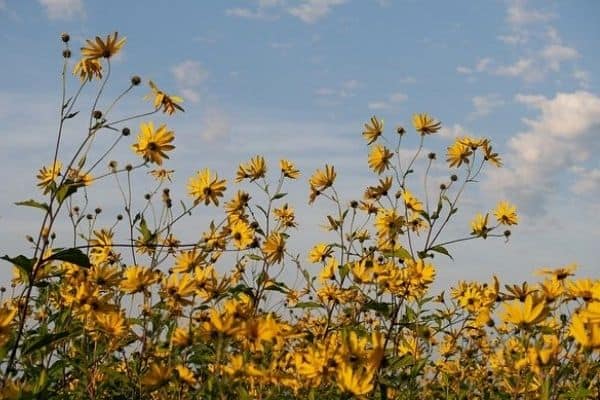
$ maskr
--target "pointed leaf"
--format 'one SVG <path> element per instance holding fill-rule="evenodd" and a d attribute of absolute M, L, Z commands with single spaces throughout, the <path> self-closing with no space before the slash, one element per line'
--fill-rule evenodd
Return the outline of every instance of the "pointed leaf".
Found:
<path fill-rule="evenodd" d="M 79 249 L 72 248 L 72 249 L 59 250 L 50 256 L 47 260 L 59 260 L 68 262 L 79 266 L 85 268 L 91 267 L 91 264 L 87 255 L 85 254 Z"/>
<path fill-rule="evenodd" d="M 47 203 L 41 203 L 31 199 L 23 201 L 13 203 L 19 206 L 25 206 L 37 208 L 47 211 L 49 211 L 49 207 Z"/>
<path fill-rule="evenodd" d="M 445 247 L 441 246 L 438 245 L 431 248 L 430 250 L 433 251 L 443 254 L 447 256 L 453 260 L 453 258 L 450 253 L 449 253 Z"/>

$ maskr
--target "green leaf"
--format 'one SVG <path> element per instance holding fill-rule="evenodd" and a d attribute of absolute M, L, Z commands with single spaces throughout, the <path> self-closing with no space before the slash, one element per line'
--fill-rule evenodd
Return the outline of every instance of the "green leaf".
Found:
<path fill-rule="evenodd" d="M 145 243 L 152 243 L 155 239 L 155 234 L 150 231 L 145 220 L 143 216 L 142 215 L 138 230 L 142 235 L 143 241 Z"/>
<path fill-rule="evenodd" d="M 32 199 L 31 199 L 24 201 L 16 202 L 13 204 L 20 206 L 25 206 L 37 208 L 42 209 L 46 211 L 49 211 L 49 207 L 47 203 L 41 203 L 36 201 Z"/>
<path fill-rule="evenodd" d="M 74 118 L 79 112 L 80 111 L 75 111 L 77 112 L 73 112 L 64 117 L 65 120 L 68 119 Z"/>
<path fill-rule="evenodd" d="M 381 302 L 377 302 L 371 300 L 362 305 L 364 309 L 376 311 L 380 313 L 384 316 L 389 316 L 390 312 L 390 303 Z"/>
<path fill-rule="evenodd" d="M 405 259 L 411 259 L 412 257 L 410 253 L 405 249 L 401 247 L 401 248 L 391 251 L 384 251 L 383 254 L 385 257 L 390 258 L 394 257 L 397 258 L 404 260 Z"/>
<path fill-rule="evenodd" d="M 255 261 L 262 261 L 263 259 L 263 258 L 255 254 L 246 254 L 245 257 Z"/>
<path fill-rule="evenodd" d="M 298 302 L 294 308 L 303 308 L 301 309 L 310 308 L 323 308 L 323 305 L 319 303 L 315 302 L 311 302 L 310 301 L 306 302 Z"/>
<path fill-rule="evenodd" d="M 9 257 L 8 255 L 5 255 L 0 258 L 7 261 L 11 263 L 24 273 L 24 277 L 30 277 L 34 265 L 37 260 L 35 259 L 30 259 L 22 255 L 20 255 L 14 258 Z"/>
<path fill-rule="evenodd" d="M 90 268 L 91 264 L 87 255 L 79 249 L 73 248 L 71 249 L 59 250 L 50 256 L 47 260 L 59 260 L 68 262 L 79 266 L 85 268 Z"/>
<path fill-rule="evenodd" d="M 83 168 L 84 164 L 85 166 L 86 159 L 87 159 L 85 155 L 78 161 L 78 167 L 79 169 Z"/>
<path fill-rule="evenodd" d="M 349 274 L 351 267 L 352 266 L 348 263 L 345 264 L 339 267 L 340 278 L 344 281 L 345 277 Z"/>
<path fill-rule="evenodd" d="M 449 252 L 448 253 L 447 249 L 442 246 L 440 246 L 439 245 L 431 248 L 430 250 L 433 251 L 443 254 L 447 256 L 453 260 L 453 258 Z"/>
<path fill-rule="evenodd" d="M 69 179 L 67 179 L 64 183 L 57 188 L 56 193 L 56 198 L 60 204 L 61 203 L 77 191 L 78 188 L 84 185 L 81 183 L 76 183 Z"/>
<path fill-rule="evenodd" d="M 429 214 L 425 211 L 420 211 L 420 215 L 424 218 L 425 218 L 426 221 L 430 222 L 430 218 Z"/>
<path fill-rule="evenodd" d="M 32 352 L 50 345 L 70 336 L 76 334 L 75 332 L 64 331 L 58 333 L 46 334 L 42 336 L 29 345 L 28 347 L 24 349 L 22 355 L 26 355 L 32 353 Z"/>
<path fill-rule="evenodd" d="M 268 215 L 268 214 L 264 208 L 259 205 L 256 205 L 256 206 L 263 214 L 266 218 Z"/>
<path fill-rule="evenodd" d="M 286 196 L 288 194 L 286 193 L 276 193 L 271 199 L 271 200 L 275 200 L 280 199 Z"/>

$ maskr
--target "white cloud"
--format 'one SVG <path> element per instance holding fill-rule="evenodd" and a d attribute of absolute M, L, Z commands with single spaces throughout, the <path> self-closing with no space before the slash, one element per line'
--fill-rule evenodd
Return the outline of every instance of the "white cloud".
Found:
<path fill-rule="evenodd" d="M 301 4 L 288 10 L 290 14 L 297 17 L 306 23 L 314 23 L 328 14 L 334 6 L 340 5 L 346 2 L 346 0 L 302 0 Z"/>
<path fill-rule="evenodd" d="M 496 38 L 506 44 L 513 45 L 520 45 L 526 43 L 528 40 L 528 34 L 525 32 L 513 32 L 513 33 L 506 35 L 500 35 Z"/>
<path fill-rule="evenodd" d="M 475 109 L 470 115 L 471 118 L 482 117 L 487 115 L 491 113 L 493 109 L 503 105 L 504 101 L 496 94 L 487 94 L 489 95 L 478 96 L 472 97 L 472 103 Z"/>
<path fill-rule="evenodd" d="M 488 68 L 493 61 L 491 58 L 482 58 L 478 59 L 474 67 L 458 66 L 455 70 L 460 74 L 468 75 L 472 74 L 476 72 L 480 73 L 488 70 Z"/>
<path fill-rule="evenodd" d="M 227 9 L 225 12 L 227 16 L 231 16 L 240 18 L 251 19 L 269 19 L 274 17 L 269 15 L 265 13 L 263 9 L 259 8 L 254 10 L 247 8 L 241 8 L 237 7 L 239 8 L 235 8 Z"/>
<path fill-rule="evenodd" d="M 439 132 L 439 136 L 443 138 L 450 139 L 454 139 L 458 137 L 465 136 L 474 136 L 465 128 L 459 124 L 455 124 L 451 126 L 442 126 Z"/>
<path fill-rule="evenodd" d="M 493 191 L 498 190 L 515 201 L 528 215 L 539 215 L 544 213 L 548 201 L 557 191 L 557 183 L 560 177 L 574 167 L 583 167 L 600 148 L 600 97 L 585 91 L 579 91 L 570 93 L 557 93 L 554 98 L 535 95 L 517 95 L 515 100 L 539 111 L 539 116 L 522 119 L 528 129 L 518 133 L 508 141 L 509 151 L 506 156 L 506 168 L 490 171 L 489 189 Z M 596 179 L 596 171 L 581 175 L 583 179 L 579 185 L 579 190 L 586 190 Z"/>
<path fill-rule="evenodd" d="M 187 60 L 172 67 L 171 71 L 182 94 L 185 98 L 193 102 L 198 102 L 200 99 L 200 95 L 198 91 L 198 88 L 208 76 L 208 73 L 199 61 Z"/>
<path fill-rule="evenodd" d="M 354 97 L 356 90 L 362 85 L 359 81 L 354 79 L 350 79 L 342 82 L 336 88 L 328 87 L 321 87 L 315 90 L 315 95 L 319 97 L 318 104 L 324 106 L 334 106 L 339 104 L 341 99 L 350 97 Z"/>
<path fill-rule="evenodd" d="M 85 15 L 83 0 L 38 0 L 41 5 L 45 8 L 48 18 L 55 20 L 66 20 Z"/>
<path fill-rule="evenodd" d="M 513 25 L 522 25 L 540 22 L 545 22 L 554 18 L 554 14 L 526 7 L 526 0 L 510 0 L 507 10 L 507 21 Z"/>
<path fill-rule="evenodd" d="M 209 142 L 213 142 L 228 136 L 231 128 L 228 117 L 224 111 L 216 108 L 209 108 L 205 113 L 203 119 L 201 135 L 202 139 Z"/>
<path fill-rule="evenodd" d="M 533 82 L 542 80 L 544 76 L 544 71 L 538 66 L 533 58 L 521 58 L 513 64 L 499 67 L 495 69 L 494 73 L 500 76 L 515 77 L 520 78 L 527 82 Z"/>
<path fill-rule="evenodd" d="M 368 108 L 371 110 L 387 110 L 397 108 L 399 104 L 407 100 L 409 98 L 406 94 L 399 92 L 395 92 L 388 96 L 387 100 L 382 100 L 370 102 L 368 104 Z"/>
<path fill-rule="evenodd" d="M 560 70 L 560 64 L 563 62 L 576 59 L 580 56 L 576 49 L 558 44 L 553 44 L 545 47 L 541 52 L 541 57 L 547 62 L 550 69 L 554 71 Z"/>

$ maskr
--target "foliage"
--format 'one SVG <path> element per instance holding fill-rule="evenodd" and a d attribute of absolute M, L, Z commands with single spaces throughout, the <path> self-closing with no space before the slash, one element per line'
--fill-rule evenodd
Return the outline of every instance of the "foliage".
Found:
<path fill-rule="evenodd" d="M 457 216 L 459 201 L 467 186 L 476 182 L 485 166 L 502 167 L 489 139 L 461 137 L 448 147 L 446 157 L 451 176 L 435 188 L 427 181 L 437 154 L 422 155 L 425 138 L 438 132 L 442 124 L 427 113 L 413 115 L 413 125 L 420 139 L 419 147 L 407 161 L 400 150 L 407 129 L 400 127 L 390 136 L 384 136 L 384 122 L 374 116 L 365 124 L 363 135 L 369 150 L 367 163 L 378 179 L 365 190 L 361 200 L 346 202 L 336 192 L 337 169 L 328 163 L 309 176 L 309 204 L 317 201 L 331 204 L 332 213 L 323 218 L 332 241 L 316 243 L 307 255 L 296 254 L 287 244 L 301 226 L 283 188 L 301 176 L 293 161 L 281 160 L 274 177 L 260 154 L 237 166 L 235 182 L 238 191 L 227 198 L 229 183 L 207 168 L 199 171 L 187 181 L 188 200 L 176 202 L 168 186 L 174 171 L 162 167 L 174 150 L 175 133 L 164 123 L 155 125 L 146 118 L 161 111 L 169 117 L 183 111 L 180 98 L 166 93 L 150 80 L 151 111 L 115 120 L 114 107 L 142 81 L 138 76 L 102 111 L 97 109 L 110 76 L 111 59 L 126 43 L 116 34 L 87 41 L 73 72 L 81 84 L 71 97 L 66 95 L 69 37 L 64 33 L 63 97 L 56 147 L 49 165 L 41 168 L 37 177 L 43 200 L 30 199 L 16 203 L 42 213 L 39 234 L 30 240 L 32 254 L 1 257 L 14 266 L 13 293 L 0 307 L 1 398 L 42 399 L 231 399 L 353 398 L 376 399 L 579 399 L 600 397 L 600 281 L 573 278 L 575 265 L 540 271 L 545 278 L 536 284 L 502 285 L 494 275 L 488 283 L 462 281 L 440 294 L 429 293 L 436 276 L 435 257 L 451 257 L 450 245 L 478 239 L 510 238 L 510 227 L 518 223 L 517 209 L 505 200 L 493 210 L 475 215 L 468 235 L 444 242 L 442 233 Z M 123 198 L 122 212 L 111 226 L 96 226 L 102 210 L 88 211 L 88 189 L 114 178 Z M 222 208 L 223 214 L 202 229 L 199 240 L 183 243 L 174 232 L 181 219 L 208 208 Z M 97 170 L 115 148 L 130 135 L 129 121 L 144 119 L 131 150 L 141 158 L 139 164 L 120 166 L 111 160 L 105 173 Z M 63 126 L 81 118 L 88 118 L 88 128 L 74 154 L 63 155 Z M 134 175 L 148 166 L 156 187 L 139 204 L 135 204 Z M 76 108 L 81 93 L 96 84 L 94 102 L 88 114 Z M 72 238 L 59 243 L 54 230 L 59 219 L 71 223 Z M 99 135 L 113 135 L 113 143 L 97 156 L 91 151 Z M 418 184 L 413 165 L 423 157 L 427 166 Z M 249 185 L 264 201 L 254 202 Z"/>

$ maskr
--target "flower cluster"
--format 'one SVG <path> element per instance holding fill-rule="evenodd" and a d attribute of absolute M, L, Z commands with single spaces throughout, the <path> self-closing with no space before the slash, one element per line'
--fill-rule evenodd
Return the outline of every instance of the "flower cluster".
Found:
<path fill-rule="evenodd" d="M 387 148 L 383 122 L 373 115 L 361 132 L 369 147 L 366 166 L 374 172 L 375 183 L 367 187 L 358 200 L 344 200 L 335 187 L 339 171 L 328 163 L 308 177 L 308 201 L 333 210 L 323 218 L 331 239 L 315 243 L 305 254 L 292 248 L 295 233 L 305 228 L 285 190 L 302 175 L 292 160 L 280 159 L 277 169 L 261 154 L 239 164 L 230 183 L 206 167 L 188 179 L 187 194 L 180 199 L 166 186 L 175 171 L 162 168 L 170 160 L 175 134 L 165 126 L 142 121 L 137 141 L 129 146 L 141 159 L 139 165 L 124 165 L 110 160 L 107 170 L 92 178 L 91 173 L 130 131 L 122 123 L 146 114 L 111 122 L 109 111 L 91 110 L 89 132 L 77 154 L 54 159 L 36 175 L 44 201 L 27 200 L 18 204 L 39 209 L 44 214 L 38 237 L 28 237 L 33 249 L 31 256 L 1 257 L 14 266 L 13 294 L 0 303 L 0 365 L 2 369 L 1 399 L 28 398 L 64 399 L 107 398 L 192 399 L 200 398 L 317 399 L 504 399 L 599 398 L 600 382 L 600 280 L 574 278 L 576 265 L 540 269 L 541 282 L 502 285 L 496 275 L 488 282 L 462 281 L 443 291 L 432 294 L 436 276 L 454 244 L 482 239 L 507 238 L 520 219 L 515 205 L 501 200 L 492 211 L 476 215 L 462 237 L 449 240 L 443 233 L 458 214 L 458 204 L 466 186 L 474 183 L 488 164 L 498 168 L 503 164 L 487 138 L 458 137 L 447 149 L 448 177 L 432 186 L 428 174 L 436 154 L 420 157 L 424 139 L 440 130 L 442 124 L 425 112 L 411 118 L 420 144 L 412 158 L 404 159 L 399 147 L 407 130 L 398 127 L 395 148 Z M 101 63 L 120 51 L 125 41 L 116 34 L 87 41 L 75 71 L 84 84 L 103 75 Z M 104 224 L 102 208 L 88 209 L 88 186 L 107 184 L 104 178 L 113 178 L 124 205 L 112 224 Z M 165 94 L 150 81 L 155 111 L 180 112 L 179 98 Z M 118 134 L 113 145 L 97 160 L 93 160 L 92 139 L 99 131 Z M 193 221 L 198 233 L 192 238 L 178 236 L 180 220 L 197 212 L 200 221 L 206 212 L 212 218 L 203 225 Z M 136 170 L 151 166 L 152 188 L 138 205 L 139 181 L 133 179 Z M 74 100 L 64 100 L 62 115 L 64 124 L 75 117 L 70 111 Z M 59 217 L 71 223 L 72 238 L 60 235 Z M 418 183 L 414 166 L 420 160 L 428 164 Z"/>

